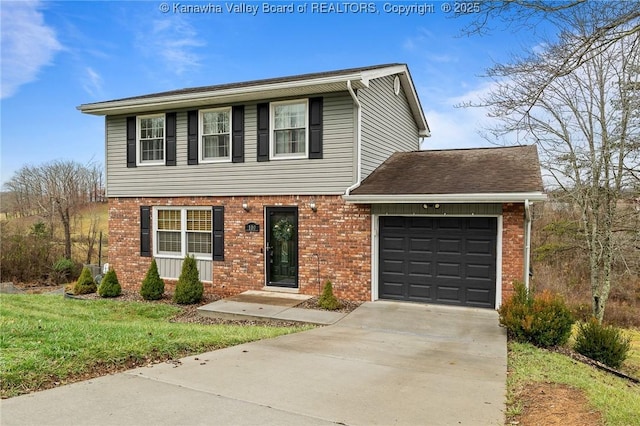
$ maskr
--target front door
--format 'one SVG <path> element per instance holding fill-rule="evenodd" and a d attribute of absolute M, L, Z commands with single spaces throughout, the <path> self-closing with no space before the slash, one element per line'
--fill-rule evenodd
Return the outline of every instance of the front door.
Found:
<path fill-rule="evenodd" d="M 298 216 L 297 207 L 268 207 L 266 210 L 266 245 L 265 249 L 266 275 L 266 285 L 271 286 L 298 288 Z"/>

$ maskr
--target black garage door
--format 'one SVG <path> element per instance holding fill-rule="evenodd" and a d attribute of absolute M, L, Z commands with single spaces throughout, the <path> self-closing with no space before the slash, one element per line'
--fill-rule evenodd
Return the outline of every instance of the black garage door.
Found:
<path fill-rule="evenodd" d="M 495 304 L 496 274 L 496 248 L 497 222 L 496 218 L 477 217 L 467 218 L 398 217 L 384 217 L 380 218 L 379 235 L 379 297 L 385 299 L 403 300 L 444 304 L 494 308 Z"/>

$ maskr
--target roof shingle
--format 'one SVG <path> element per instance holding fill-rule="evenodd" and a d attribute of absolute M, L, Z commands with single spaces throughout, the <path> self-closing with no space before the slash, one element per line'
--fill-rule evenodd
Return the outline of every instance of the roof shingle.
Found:
<path fill-rule="evenodd" d="M 382 164 L 355 189 L 350 193 L 354 195 L 446 194 L 481 194 L 543 192 L 543 187 L 536 145 L 525 146 L 404 152 L 395 153 Z"/>

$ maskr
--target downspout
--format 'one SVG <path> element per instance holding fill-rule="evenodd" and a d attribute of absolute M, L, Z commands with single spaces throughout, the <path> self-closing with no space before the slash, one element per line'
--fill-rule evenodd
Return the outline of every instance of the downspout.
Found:
<path fill-rule="evenodd" d="M 361 160 L 362 152 L 361 129 L 361 105 L 352 87 L 351 80 L 347 80 L 347 88 L 356 106 L 357 115 L 356 136 L 357 161 L 356 172 L 356 182 L 352 185 L 347 188 L 345 192 L 345 196 L 349 196 L 351 191 L 358 187 L 361 183 L 362 169 Z"/>
<path fill-rule="evenodd" d="M 524 270 L 525 278 L 525 288 L 529 290 L 530 282 L 530 259 L 531 237 L 532 220 L 531 215 L 531 210 L 530 210 L 532 203 L 530 203 L 528 199 L 525 199 L 525 228 L 526 226 L 525 235 L 525 254 L 524 252 L 525 260 Z"/>

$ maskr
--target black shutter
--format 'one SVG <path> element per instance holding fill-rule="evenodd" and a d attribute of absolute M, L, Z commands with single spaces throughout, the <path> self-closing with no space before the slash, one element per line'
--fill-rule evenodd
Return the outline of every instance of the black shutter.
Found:
<path fill-rule="evenodd" d="M 126 132 L 127 146 L 126 150 L 127 162 L 127 167 L 129 168 L 136 167 L 136 117 L 127 117 L 126 122 Z"/>
<path fill-rule="evenodd" d="M 232 107 L 232 163 L 240 163 L 244 162 L 244 106 L 241 105 Z"/>
<path fill-rule="evenodd" d="M 321 97 L 309 99 L 309 159 L 323 159 L 323 134 L 322 136 L 323 128 L 323 98 Z"/>
<path fill-rule="evenodd" d="M 269 103 L 262 103 L 257 105 L 257 161 L 261 162 L 264 161 L 269 161 Z"/>
<path fill-rule="evenodd" d="M 187 140 L 188 146 L 188 165 L 195 165 L 199 163 L 198 156 L 198 114 L 198 110 L 188 111 L 188 126 L 187 124 L 188 130 Z"/>
<path fill-rule="evenodd" d="M 215 206 L 212 208 L 213 212 L 213 221 L 212 225 L 213 233 L 213 245 L 212 249 L 213 253 L 213 261 L 224 261 L 224 206 Z"/>
<path fill-rule="evenodd" d="M 151 257 L 152 253 L 151 246 L 151 206 L 140 206 L 140 256 L 145 257 Z"/>
<path fill-rule="evenodd" d="M 168 166 L 176 166 L 176 113 L 174 112 L 172 113 L 167 113 L 165 120 L 165 137 L 166 145 L 165 164 Z"/>

